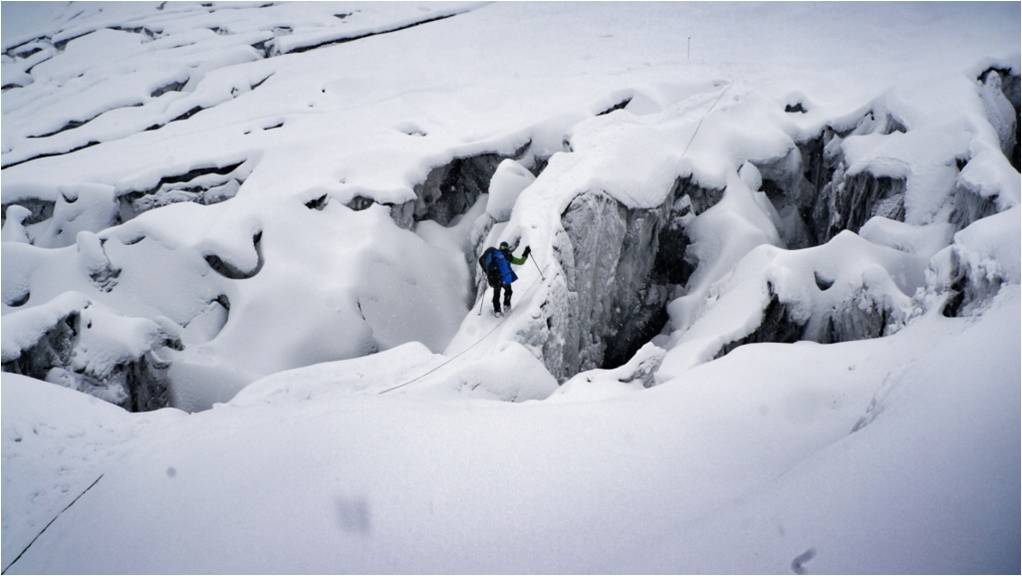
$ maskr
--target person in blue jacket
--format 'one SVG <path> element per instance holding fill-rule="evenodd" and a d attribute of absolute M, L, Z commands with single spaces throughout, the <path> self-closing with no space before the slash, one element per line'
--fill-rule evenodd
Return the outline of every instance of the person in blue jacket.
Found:
<path fill-rule="evenodd" d="M 510 265 L 521 265 L 525 263 L 531 252 L 531 247 L 527 246 L 519 259 L 514 256 L 507 242 L 501 242 L 498 248 L 489 247 L 479 259 L 479 263 L 486 274 L 488 283 L 493 289 L 493 308 L 496 316 L 502 316 L 500 297 L 502 287 L 504 292 L 503 305 L 503 311 L 507 312 L 511 308 L 512 284 L 517 278 Z"/>

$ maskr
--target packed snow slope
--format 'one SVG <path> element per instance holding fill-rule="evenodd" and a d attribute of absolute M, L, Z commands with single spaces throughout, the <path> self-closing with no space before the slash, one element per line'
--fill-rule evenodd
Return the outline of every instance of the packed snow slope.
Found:
<path fill-rule="evenodd" d="M 942 572 L 1017 573 L 1020 569 L 1020 345 L 1019 4 L 343 3 L 7 3 L 2 4 L 2 550 L 4 572 Z M 518 271 L 513 311 L 495 318 L 475 258 L 503 239 L 533 255 Z"/>
<path fill-rule="evenodd" d="M 513 404 L 427 395 L 353 395 L 352 388 L 297 372 L 247 391 L 232 403 L 190 416 L 162 411 L 134 417 L 82 395 L 17 376 L 4 376 L 4 562 L 101 471 L 104 478 L 44 534 L 10 572 L 457 572 L 788 572 L 796 558 L 811 550 L 810 572 L 907 572 L 996 573 L 1017 571 L 1019 554 L 1019 386 L 1018 287 L 1005 290 L 980 318 L 948 319 L 932 314 L 888 339 L 834 344 L 752 344 L 668 384 L 602 401 L 580 386 L 542 402 Z M 400 360 L 379 358 L 384 375 Z"/>

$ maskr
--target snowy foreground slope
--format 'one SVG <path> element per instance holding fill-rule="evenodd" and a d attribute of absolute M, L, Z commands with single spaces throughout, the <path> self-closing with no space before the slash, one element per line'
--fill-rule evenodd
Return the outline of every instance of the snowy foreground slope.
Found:
<path fill-rule="evenodd" d="M 1019 4 L 721 4 L 229 3 L 3 4 L 2 564 L 10 572 L 1014 572 L 1020 569 L 1020 345 Z M 519 268 L 512 313 L 494 318 L 474 259 L 501 240 L 532 248 L 533 260 Z M 35 535 L 89 487 L 27 550 Z"/>
<path fill-rule="evenodd" d="M 4 491 L 5 539 L 43 521 L 54 512 L 17 488 L 25 482 L 48 492 L 63 484 L 84 488 L 102 470 L 104 479 L 48 530 L 15 568 L 35 572 L 330 571 L 382 572 L 591 572 L 788 571 L 793 559 L 812 548 L 811 572 L 1009 572 L 1018 561 L 1018 367 L 1004 359 L 1018 356 L 1018 288 L 1005 291 L 979 320 L 925 318 L 889 339 L 821 346 L 815 344 L 750 346 L 692 371 L 686 381 L 603 402 L 572 398 L 520 404 L 364 396 L 355 400 L 326 382 L 316 386 L 295 377 L 291 393 L 252 392 L 226 406 L 191 416 L 163 413 L 132 417 L 83 396 L 16 376 L 5 376 L 3 404 L 38 408 L 4 416 L 5 474 L 21 477 Z"/>

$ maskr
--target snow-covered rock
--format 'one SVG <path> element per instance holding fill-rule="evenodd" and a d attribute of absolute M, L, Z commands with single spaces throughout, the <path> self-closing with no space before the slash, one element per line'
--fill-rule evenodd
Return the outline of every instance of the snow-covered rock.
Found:
<path fill-rule="evenodd" d="M 86 392 L 133 410 L 152 410 L 169 405 L 168 381 L 165 372 L 167 365 L 160 352 L 168 347 L 178 349 L 182 346 L 174 324 L 167 319 L 130 318 L 116 314 L 90 301 L 80 293 L 68 292 L 43 305 L 32 307 L 6 315 L 3 348 L 3 371 L 23 374 Z"/>
<path fill-rule="evenodd" d="M 705 308 L 694 322 L 674 332 L 658 376 L 661 381 L 678 376 L 691 367 L 725 354 L 743 344 L 759 342 L 794 342 L 804 340 L 826 343 L 878 337 L 900 327 L 914 311 L 913 294 L 925 284 L 926 258 L 873 244 L 846 230 L 823 246 L 790 252 L 766 245 L 753 249 L 734 267 L 733 272 L 710 287 L 705 297 Z M 683 302 L 677 301 L 671 305 L 672 313 L 684 314 Z"/>
<path fill-rule="evenodd" d="M 1006 284 L 1019 284 L 1022 236 L 1020 236 L 1019 207 L 978 221 L 967 228 L 955 234 L 953 243 L 933 256 L 927 271 L 927 291 L 947 300 L 940 306 L 945 316 L 967 315 L 976 308 L 988 304 L 991 298 Z"/>

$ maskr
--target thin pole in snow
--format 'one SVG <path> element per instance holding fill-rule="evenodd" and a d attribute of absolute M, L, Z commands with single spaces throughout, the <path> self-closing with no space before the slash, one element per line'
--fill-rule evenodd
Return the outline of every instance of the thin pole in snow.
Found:
<path fill-rule="evenodd" d="M 691 57 L 690 59 L 691 40 L 691 36 L 687 37 L 687 59 L 690 63 Z"/>
<path fill-rule="evenodd" d="M 535 259 L 536 258 L 530 258 L 540 275 L 541 279 L 545 281 L 545 277 L 543 273 Z"/>

